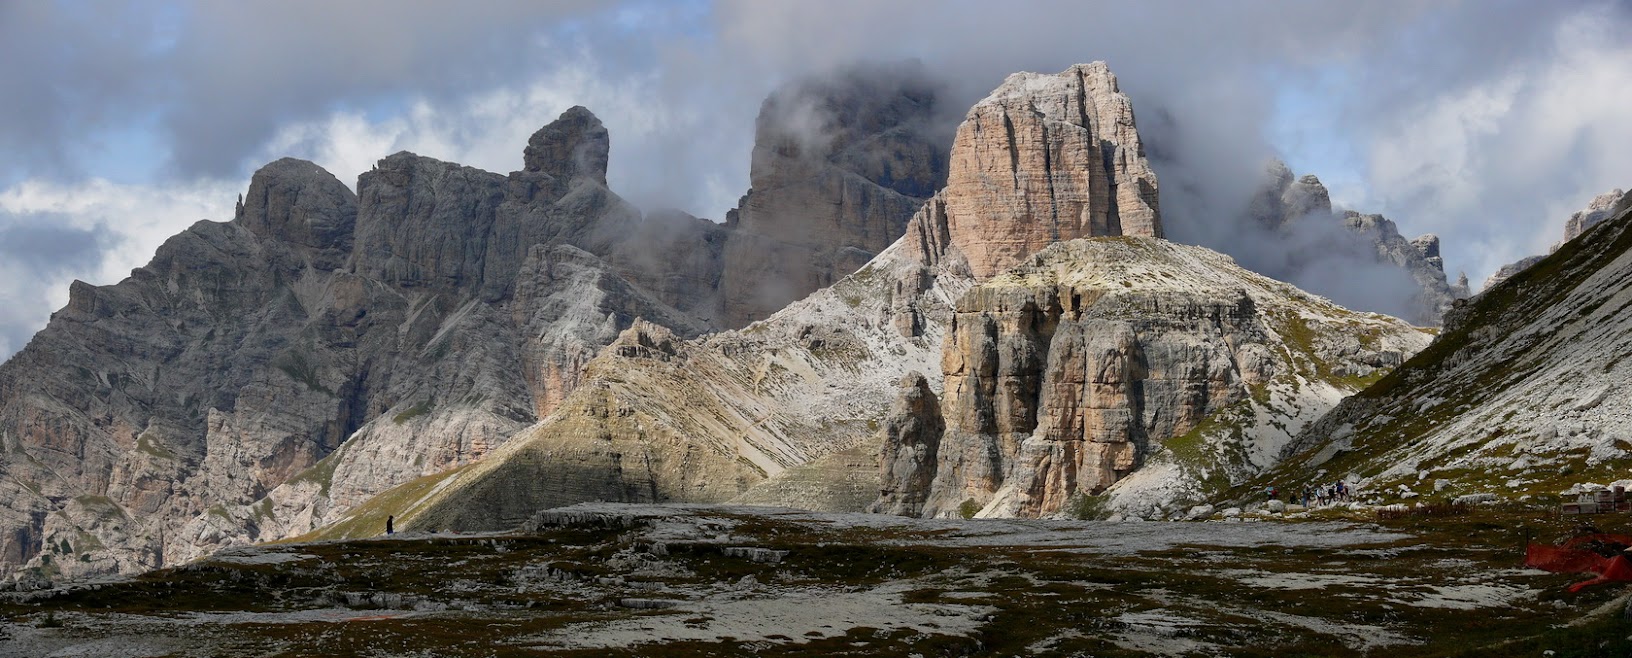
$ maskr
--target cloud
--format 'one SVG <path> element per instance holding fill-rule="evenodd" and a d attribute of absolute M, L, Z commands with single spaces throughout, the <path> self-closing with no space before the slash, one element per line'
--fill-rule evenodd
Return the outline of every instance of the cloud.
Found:
<path fill-rule="evenodd" d="M 255 166 L 284 155 L 310 157 L 348 181 L 379 158 L 401 148 L 502 172 L 516 169 L 526 137 L 571 104 L 586 104 L 607 123 L 613 142 L 609 181 L 616 191 L 644 207 L 673 207 L 719 220 L 747 186 L 754 117 L 764 96 L 784 81 L 862 61 L 921 60 L 930 76 L 945 82 L 944 107 L 967 107 L 1015 70 L 1058 71 L 1081 61 L 1107 60 L 1132 98 L 1162 185 L 1162 206 L 1172 238 L 1235 250 L 1224 214 L 1245 204 L 1263 159 L 1278 152 L 1296 169 L 1332 181 L 1340 204 L 1389 215 L 1407 235 L 1439 232 L 1449 270 L 1465 267 L 1476 280 L 1499 264 L 1552 243 L 1562 219 L 1600 191 L 1632 185 L 1624 108 L 1632 106 L 1632 10 L 1613 2 L 1279 2 L 1025 2 L 835 0 L 824 3 L 494 0 L 456 5 L 392 0 L 249 2 L 152 1 L 116 4 L 0 2 L 0 58 L 32 65 L 0 68 L 0 96 L 27 101 L 0 105 L 0 193 L 14 199 L 23 188 L 94 192 L 119 182 L 132 199 L 195 220 L 201 193 L 217 208 L 230 204 Z M 116 217 L 66 206 L 25 221 L 82 227 L 105 223 L 111 239 L 89 243 L 103 258 L 74 260 L 74 276 L 107 284 L 151 254 L 154 237 L 128 238 Z M 1291 117 L 1311 123 L 1307 130 L 1267 130 L 1270 121 Z M 154 221 L 151 230 L 177 231 L 187 221 Z M 1318 100 L 1286 114 L 1287 97 Z M 10 268 L 39 269 L 8 258 Z"/>
<path fill-rule="evenodd" d="M 1632 17 L 1624 6 L 1600 5 L 1568 15 L 1549 27 L 1535 47 L 1535 56 L 1457 84 L 1449 80 L 1441 90 L 1415 98 L 1368 126 L 1370 194 L 1381 206 L 1408 217 L 1416 229 L 1456 237 L 1443 243 L 1447 259 L 1465 263 L 1478 281 L 1502 264 L 1526 255 L 1540 253 L 1560 238 L 1565 219 L 1595 196 L 1614 188 L 1632 187 L 1632 128 L 1625 111 L 1632 106 L 1632 42 L 1625 39 Z"/>
<path fill-rule="evenodd" d="M 695 139 L 720 132 L 717 117 L 687 106 L 658 110 L 651 93 L 661 82 L 654 70 L 616 76 L 605 71 L 585 52 L 564 56 L 529 80 L 450 100 L 415 99 L 402 114 L 376 120 L 357 110 L 338 110 L 316 120 L 288 123 L 246 161 L 246 166 L 289 155 L 312 160 L 351 185 L 381 157 L 403 150 L 501 173 L 521 169 L 522 151 L 531 135 L 573 105 L 587 106 L 607 125 L 611 136 L 609 186 L 644 208 L 675 207 L 696 212 L 717 210 L 716 218 L 742 194 L 751 139 L 738 133 L 731 139 Z"/>
<path fill-rule="evenodd" d="M 104 285 L 122 280 L 130 270 L 148 262 L 162 241 L 201 219 L 230 220 L 237 193 L 247 185 L 239 181 L 201 181 L 186 185 L 145 186 L 116 184 L 100 179 L 69 185 L 30 180 L 0 192 L 0 353 L 8 356 L 23 346 L 31 335 L 44 326 L 51 312 L 67 303 L 68 284 L 76 278 Z"/>

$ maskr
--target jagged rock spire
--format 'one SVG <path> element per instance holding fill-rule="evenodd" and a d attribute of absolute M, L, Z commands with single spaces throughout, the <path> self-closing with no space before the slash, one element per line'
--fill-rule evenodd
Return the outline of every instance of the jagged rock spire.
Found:
<path fill-rule="evenodd" d="M 1162 236 L 1156 178 L 1145 157 L 1128 97 L 1120 92 L 1114 75 L 1103 62 L 1076 65 L 1058 74 L 1016 73 L 970 110 L 955 137 L 945 198 L 951 236 L 977 276 L 988 276 L 1007 269 L 1052 242 L 1092 236 L 1123 235 Z"/>
<path fill-rule="evenodd" d="M 609 153 L 609 135 L 602 123 L 591 111 L 581 106 L 575 106 L 565 111 L 555 120 L 532 135 L 524 152 L 524 170 L 531 172 L 541 172 L 565 180 L 583 177 L 605 187 Z"/>
<path fill-rule="evenodd" d="M 241 196 L 237 205 L 236 221 L 257 235 L 320 249 L 330 248 L 349 249 L 357 213 L 357 196 L 329 172 L 312 162 L 293 158 L 283 158 L 264 166 L 253 174 L 247 196 Z"/>

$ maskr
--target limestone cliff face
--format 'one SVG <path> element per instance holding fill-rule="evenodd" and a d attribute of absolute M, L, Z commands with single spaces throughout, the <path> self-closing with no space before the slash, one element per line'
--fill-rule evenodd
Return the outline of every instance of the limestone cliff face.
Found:
<path fill-rule="evenodd" d="M 1102 62 L 1077 66 L 1055 75 L 1021 73 L 1010 76 L 1000 87 L 970 110 L 955 137 L 945 200 L 952 242 L 957 244 L 976 276 L 985 277 L 1006 270 L 1052 242 L 1082 237 L 1122 235 L 1162 236 L 1156 179 L 1145 158 L 1129 99 L 1118 90 L 1116 78 Z"/>
<path fill-rule="evenodd" d="M 1047 248 L 1013 271 L 985 281 L 959 299 L 942 355 L 944 387 L 939 414 L 947 424 L 922 515 L 1042 516 L 1060 512 L 1080 497 L 1110 493 L 1108 506 L 1175 505 L 1200 496 L 1207 485 L 1238 480 L 1269 464 L 1297 428 L 1425 344 L 1428 336 L 1395 319 L 1351 312 L 1288 286 L 1247 272 L 1219 253 L 1148 238 L 1076 240 Z"/>
<path fill-rule="evenodd" d="M 946 179 L 946 142 L 935 130 L 937 88 L 914 66 L 849 70 L 830 77 L 796 81 L 767 98 L 758 117 L 750 170 L 751 188 L 726 219 L 732 230 L 724 251 L 721 284 L 724 327 L 742 327 L 854 272 L 902 235 L 907 220 Z"/>
<path fill-rule="evenodd" d="M 883 507 L 906 511 L 921 505 L 930 474 L 927 437 L 935 423 L 910 421 L 940 387 L 940 352 L 957 301 L 974 282 L 970 252 L 982 254 L 987 267 L 998 267 L 985 232 L 980 213 L 1000 213 L 1014 233 L 1030 233 L 1039 248 L 1052 238 L 1053 202 L 1068 208 L 1084 232 L 1096 226 L 1158 233 L 1154 177 L 1144 165 L 1129 106 L 1103 65 L 1086 65 L 1057 76 L 1016 76 L 968 116 L 949 159 L 973 164 L 988 155 L 1018 149 L 1030 154 L 996 186 L 971 172 L 922 202 L 891 245 L 850 275 L 745 328 L 685 342 L 646 337 L 647 331 L 628 333 L 587 365 L 585 378 L 552 415 L 479 464 L 427 483 L 406 486 L 359 509 L 326 533 L 344 535 L 394 510 L 408 527 L 440 527 L 461 518 L 468 528 L 498 528 L 540 505 L 567 502 L 559 493 L 527 483 L 552 480 L 649 483 L 644 489 L 610 485 L 603 496 L 640 495 L 642 500 L 736 500 L 801 505 L 814 498 L 834 505 L 850 496 L 816 493 L 807 478 L 837 478 L 830 484 L 848 491 L 869 480 L 876 496 L 880 472 L 875 464 L 863 475 L 843 474 L 844 454 L 877 453 L 880 428 L 897 427 L 888 477 L 903 494 Z M 756 158 L 756 184 L 748 199 L 805 199 L 781 195 L 808 182 L 810 170 L 831 172 L 833 160 L 855 166 L 846 149 L 818 150 L 814 166 L 803 142 L 765 139 Z M 783 215 L 755 215 L 745 206 L 728 234 L 722 295 L 730 311 L 736 246 L 744 233 L 792 235 L 802 251 L 830 239 L 833 225 L 788 223 Z M 705 487 L 655 464 L 735 463 Z M 914 371 L 927 373 L 917 403 L 892 414 L 890 405 L 902 377 Z M 880 165 L 857 170 L 895 173 L 896 190 L 925 195 L 932 176 L 900 177 L 918 168 Z M 1026 110 L 1030 128 L 1015 133 L 974 131 L 973 124 Z M 891 135 L 900 112 L 884 112 L 884 122 L 862 122 L 839 135 Z M 474 512 L 502 491 L 531 492 L 509 497 L 502 513 Z M 570 455 L 578 474 L 569 476 L 541 455 Z M 840 202 L 834 220 L 842 224 L 857 219 Z M 1012 183 L 1023 176 L 1029 183 L 1017 191 Z M 1027 257 L 1011 248 L 1003 258 Z"/>
<path fill-rule="evenodd" d="M 868 512 L 912 516 L 920 515 L 936 470 L 939 446 L 945 425 L 940 413 L 940 403 L 928 380 L 920 373 L 914 372 L 903 378 L 882 432 L 883 442 L 878 458 L 879 470 L 878 498 L 869 507 Z"/>
<path fill-rule="evenodd" d="M 7 448 L 0 462 L 0 564 L 66 575 L 134 571 L 187 560 L 221 546 L 306 532 L 388 487 L 473 461 L 552 410 L 579 380 L 582 365 L 640 316 L 691 337 L 709 325 L 631 282 L 710 279 L 708 248 L 697 263 L 639 260 L 633 240 L 706 243 L 708 228 L 680 220 L 654 225 L 604 187 L 606 132 L 580 107 L 543 129 L 528 146 L 525 169 L 503 176 L 401 152 L 359 177 L 358 195 L 312 163 L 285 158 L 258 170 L 231 223 L 201 222 L 165 243 L 149 264 L 114 286 L 73 285 L 69 303 L 28 347 L 0 367 L 0 434 Z M 712 292 L 690 293 L 681 285 L 662 290 L 670 299 L 707 305 Z"/>

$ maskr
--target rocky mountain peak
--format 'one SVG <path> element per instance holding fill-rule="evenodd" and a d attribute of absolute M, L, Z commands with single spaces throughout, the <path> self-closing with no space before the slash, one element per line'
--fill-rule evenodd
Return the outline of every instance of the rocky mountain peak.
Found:
<path fill-rule="evenodd" d="M 555 120 L 532 135 L 524 152 L 524 171 L 546 173 L 563 181 L 583 177 L 605 187 L 610 145 L 608 132 L 600 120 L 589 110 L 581 106 L 575 106 L 565 111 Z"/>
<path fill-rule="evenodd" d="M 264 166 L 253 174 L 247 195 L 238 204 L 235 221 L 256 235 L 318 249 L 349 250 L 357 213 L 357 196 L 332 174 L 310 161 L 284 158 Z"/>
<path fill-rule="evenodd" d="M 1550 247 L 1549 253 L 1556 252 L 1566 243 L 1578 237 L 1594 226 L 1609 218 L 1618 202 L 1627 195 L 1622 189 L 1618 188 L 1594 197 L 1585 208 L 1572 214 L 1565 222 L 1564 234 L 1561 240 Z M 1533 255 L 1502 266 L 1484 282 L 1482 290 L 1488 290 L 1511 278 L 1544 259 L 1545 255 Z"/>
<path fill-rule="evenodd" d="M 1305 174 L 1287 186 L 1281 197 L 1286 221 L 1295 221 L 1306 216 L 1314 216 L 1322 220 L 1332 215 L 1333 209 L 1328 190 L 1316 175 Z"/>
<path fill-rule="evenodd" d="M 1614 208 L 1625 193 L 1622 189 L 1616 188 L 1604 194 L 1598 195 L 1583 209 L 1575 213 L 1567 220 L 1563 241 L 1568 241 L 1577 237 L 1590 228 L 1610 217 Z"/>
<path fill-rule="evenodd" d="M 725 249 L 720 287 L 726 327 L 738 327 L 767 316 L 790 303 L 855 271 L 901 236 L 910 217 L 947 178 L 946 137 L 937 127 L 937 88 L 919 65 L 866 66 L 791 82 L 765 100 L 757 120 L 750 172 L 751 188 L 727 216 L 727 226 L 734 231 Z"/>
<path fill-rule="evenodd" d="M 971 109 L 957 131 L 951 155 L 945 199 L 952 242 L 964 253 L 975 275 L 985 277 L 1010 268 L 1050 243 L 1082 237 L 1123 235 L 1162 236 L 1156 178 L 1147 161 L 1135 124 L 1131 101 L 1119 90 L 1116 78 L 1103 62 L 1076 65 L 1058 74 L 1016 73 Z"/>
<path fill-rule="evenodd" d="M 1309 263 L 1318 261 L 1329 267 L 1334 253 L 1361 266 L 1373 263 L 1402 269 L 1420 289 L 1395 312 L 1418 324 L 1436 324 L 1454 300 L 1467 295 L 1447 281 L 1439 251 L 1439 238 L 1429 234 L 1410 240 L 1401 235 L 1396 224 L 1383 216 L 1333 207 L 1329 191 L 1315 174 L 1295 175 L 1281 160 L 1270 161 L 1246 211 L 1253 224 L 1267 230 L 1265 237 L 1290 249 L 1279 257 L 1265 258 L 1248 252 L 1249 266 L 1269 276 L 1296 283 L 1305 281 L 1318 284 L 1314 277 L 1308 277 Z M 1316 293 L 1332 295 L 1342 290 L 1314 289 Z M 1329 231 L 1335 225 L 1347 231 Z"/>

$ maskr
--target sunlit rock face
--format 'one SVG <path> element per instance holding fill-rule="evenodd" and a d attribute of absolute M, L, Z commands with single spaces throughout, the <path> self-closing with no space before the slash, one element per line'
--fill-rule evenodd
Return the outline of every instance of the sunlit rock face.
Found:
<path fill-rule="evenodd" d="M 1156 184 L 1136 129 L 1131 102 L 1118 90 L 1116 78 L 1102 62 L 1076 66 L 1056 75 L 1016 73 L 969 111 L 954 140 L 945 201 L 951 236 L 977 277 L 987 277 L 1021 263 L 1024 258 L 1055 241 L 1094 236 L 1132 235 L 1162 237 Z"/>

